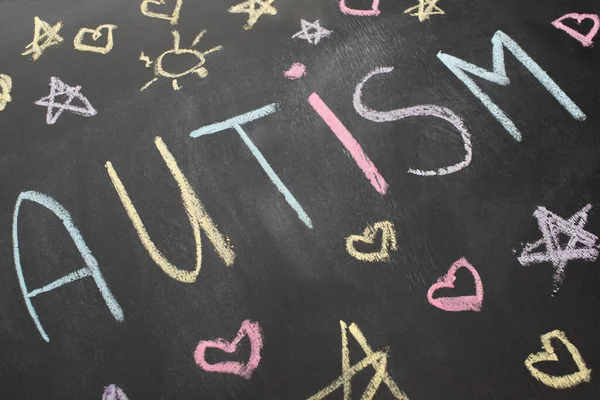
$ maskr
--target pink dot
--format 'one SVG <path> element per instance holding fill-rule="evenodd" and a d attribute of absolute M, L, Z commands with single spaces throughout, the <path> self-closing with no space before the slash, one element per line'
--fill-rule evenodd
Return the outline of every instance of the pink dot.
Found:
<path fill-rule="evenodd" d="M 291 80 L 296 80 L 306 76 L 306 67 L 304 64 L 300 63 L 294 63 L 288 70 L 284 71 L 283 75 L 288 79 Z"/>

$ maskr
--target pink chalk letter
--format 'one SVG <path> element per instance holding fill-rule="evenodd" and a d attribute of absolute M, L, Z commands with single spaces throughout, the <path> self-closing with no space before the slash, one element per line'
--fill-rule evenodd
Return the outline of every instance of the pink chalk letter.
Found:
<path fill-rule="evenodd" d="M 342 143 L 374 187 L 380 195 L 385 195 L 388 189 L 388 185 L 375 166 L 363 150 L 361 146 L 338 118 L 315 92 L 309 96 L 308 101 L 311 105 Z"/>
<path fill-rule="evenodd" d="M 194 356 L 195 361 L 199 367 L 208 372 L 215 372 L 233 374 L 249 379 L 259 364 L 261 358 L 260 354 L 263 344 L 261 331 L 258 323 L 246 320 L 243 321 L 235 339 L 231 343 L 221 338 L 210 341 L 200 341 L 195 351 Z M 205 353 L 207 348 L 215 348 L 230 353 L 236 352 L 238 344 L 244 336 L 248 336 L 251 346 L 250 356 L 247 363 L 239 362 L 222 362 L 213 364 L 209 364 L 205 359 Z"/>
<path fill-rule="evenodd" d="M 306 67 L 304 64 L 300 63 L 294 63 L 289 69 L 284 72 L 284 76 L 288 79 L 291 80 L 296 80 L 305 76 L 306 76 Z"/>
<path fill-rule="evenodd" d="M 379 0 L 373 0 L 371 10 L 360 10 L 354 9 L 347 7 L 344 0 L 340 0 L 339 4 L 341 12 L 347 15 L 360 16 L 377 16 L 381 13 L 378 8 L 379 4 Z"/>
<path fill-rule="evenodd" d="M 462 311 L 481 311 L 484 293 L 481 279 L 477 271 L 465 258 L 461 258 L 452 265 L 447 274 L 438 279 L 438 281 L 429 288 L 427 295 L 429 303 L 436 307 L 445 311 L 455 312 Z M 467 268 L 471 273 L 474 279 L 475 284 L 476 294 L 469 296 L 445 297 L 433 298 L 434 292 L 441 288 L 454 288 L 453 284 L 456 279 L 455 275 L 457 270 L 462 267 Z"/>
<path fill-rule="evenodd" d="M 593 44 L 592 40 L 597 33 L 600 27 L 600 19 L 598 15 L 594 14 L 585 14 L 571 13 L 563 16 L 559 18 L 552 22 L 552 25 L 558 29 L 562 30 L 581 43 L 585 48 Z M 576 20 L 579 25 L 583 20 L 588 19 L 592 20 L 594 24 L 593 26 L 587 35 L 584 35 L 573 29 L 563 24 L 562 21 L 566 19 L 571 19 Z"/>

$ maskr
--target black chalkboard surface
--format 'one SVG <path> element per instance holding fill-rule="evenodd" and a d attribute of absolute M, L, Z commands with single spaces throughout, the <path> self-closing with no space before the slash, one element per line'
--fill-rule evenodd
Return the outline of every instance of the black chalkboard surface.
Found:
<path fill-rule="evenodd" d="M 3 398 L 14 399 L 600 399 L 600 263 L 598 259 L 600 226 L 599 48 L 600 4 L 596 1 L 304 0 L 222 0 L 50 1 L 0 0 L 0 261 L 0 380 Z"/>

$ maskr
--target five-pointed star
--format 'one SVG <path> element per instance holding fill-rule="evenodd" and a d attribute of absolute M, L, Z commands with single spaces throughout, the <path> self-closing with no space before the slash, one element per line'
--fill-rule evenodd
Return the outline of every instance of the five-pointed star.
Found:
<path fill-rule="evenodd" d="M 371 365 L 376 372 L 360 398 L 364 400 L 372 400 L 381 385 L 385 384 L 395 400 L 408 400 L 406 394 L 401 391 L 387 371 L 387 364 L 388 350 L 373 351 L 367 342 L 360 328 L 353 322 L 349 327 L 344 321 L 340 321 L 342 337 L 342 374 L 329 385 L 307 400 L 321 400 L 337 390 L 341 387 L 343 391 L 343 400 L 350 400 L 352 397 L 352 378 Z M 350 363 L 350 351 L 348 345 L 348 330 L 358 343 L 365 354 L 365 356 L 362 360 L 351 366 Z"/>
<path fill-rule="evenodd" d="M 404 13 L 410 13 L 409 15 L 413 16 L 417 16 L 421 22 L 428 19 L 430 15 L 442 15 L 446 13 L 435 4 L 440 0 L 419 0 L 419 4 L 415 6 L 405 10 Z"/>
<path fill-rule="evenodd" d="M 52 46 L 56 46 L 62 43 L 64 39 L 58 34 L 62 27 L 62 22 L 58 22 L 54 26 L 40 19 L 36 16 L 34 19 L 34 37 L 32 42 L 26 46 L 26 48 L 22 55 L 31 55 L 33 61 L 36 61 L 42 54 L 45 49 Z"/>
<path fill-rule="evenodd" d="M 65 83 L 56 77 L 51 77 L 50 88 L 50 94 L 38 100 L 34 104 L 47 107 L 46 121 L 48 125 L 53 125 L 65 110 L 78 115 L 89 117 L 96 115 L 97 112 L 90 103 L 88 99 L 80 92 L 82 86 L 71 86 Z M 76 98 L 80 105 L 71 104 Z M 64 100 L 64 102 L 56 101 L 60 99 Z"/>
<path fill-rule="evenodd" d="M 293 35 L 292 38 L 298 38 L 307 40 L 310 43 L 315 45 L 318 44 L 321 38 L 331 36 L 332 31 L 326 29 L 320 26 L 319 20 L 317 20 L 313 23 L 310 23 L 303 19 L 301 19 L 301 26 L 302 30 Z"/>
<path fill-rule="evenodd" d="M 567 220 L 549 211 L 544 207 L 539 207 L 533 214 L 538 221 L 539 228 L 542 233 L 542 238 L 535 242 L 526 245 L 518 259 L 523 266 L 539 263 L 548 262 L 552 263 L 555 270 L 554 279 L 555 286 L 554 293 L 558 291 L 559 286 L 563 279 L 567 262 L 573 260 L 595 261 L 599 253 L 596 244 L 598 237 L 587 231 L 583 228 L 587 221 L 588 211 L 593 207 L 588 204 Z M 561 235 L 569 239 L 566 244 L 561 243 Z M 545 251 L 535 250 L 545 244 Z"/>
<path fill-rule="evenodd" d="M 227 10 L 231 13 L 245 13 L 249 14 L 248 20 L 246 24 L 244 25 L 244 29 L 248 30 L 252 28 L 257 21 L 259 17 L 266 14 L 269 15 L 277 15 L 277 10 L 271 5 L 275 0 L 247 0 L 232 7 Z"/>

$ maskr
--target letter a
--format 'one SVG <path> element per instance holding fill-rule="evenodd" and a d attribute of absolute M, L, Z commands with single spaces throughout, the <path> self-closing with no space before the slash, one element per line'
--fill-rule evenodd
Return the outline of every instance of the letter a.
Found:
<path fill-rule="evenodd" d="M 49 337 L 43 328 L 31 299 L 40 294 L 52 291 L 62 286 L 87 277 L 92 277 L 113 317 L 118 321 L 123 321 L 124 316 L 121 308 L 109 289 L 99 269 L 97 262 L 74 223 L 68 211 L 60 204 L 50 197 L 41 193 L 33 191 L 28 191 L 20 194 L 17 200 L 14 213 L 12 230 L 13 240 L 13 251 L 17 275 L 27 308 L 41 335 L 46 342 L 50 341 Z M 86 266 L 62 277 L 40 288 L 29 291 L 26 285 L 21 263 L 18 232 L 18 218 L 21 205 L 24 199 L 40 204 L 50 210 L 60 219 L 83 258 Z"/>
<path fill-rule="evenodd" d="M 155 263 L 170 277 L 180 282 L 189 283 L 195 282 L 201 267 L 202 251 L 200 231 L 204 230 L 219 256 L 228 267 L 234 264 L 235 254 L 232 249 L 209 216 L 189 183 L 179 168 L 175 159 L 160 137 L 156 137 L 155 144 L 179 187 L 186 212 L 193 230 L 196 248 L 196 265 L 193 271 L 182 270 L 171 264 L 158 249 L 150 237 L 123 184 L 109 160 L 106 164 L 109 176 L 126 211 L 143 245 Z"/>

